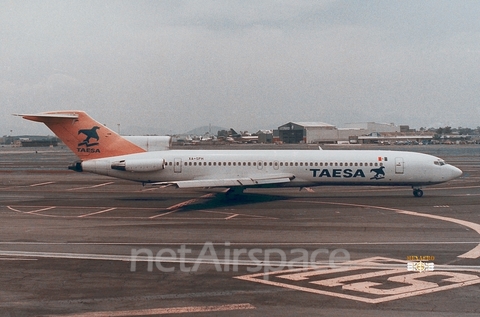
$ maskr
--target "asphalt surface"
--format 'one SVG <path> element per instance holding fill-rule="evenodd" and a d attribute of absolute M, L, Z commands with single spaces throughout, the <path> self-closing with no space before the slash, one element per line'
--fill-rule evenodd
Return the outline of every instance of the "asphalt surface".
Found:
<path fill-rule="evenodd" d="M 480 168 L 479 146 L 417 147 L 407 149 L 437 154 L 464 171 L 464 176 L 448 183 L 424 188 L 424 198 L 414 198 L 410 188 L 344 187 L 317 187 L 312 190 L 284 189 L 253 189 L 234 200 L 227 199 L 221 190 L 186 190 L 145 187 L 135 183 L 84 173 L 69 172 L 65 167 L 76 158 L 65 149 L 0 149 L 0 316 L 161 316 L 165 315 L 208 316 L 351 316 L 478 316 L 480 292 Z"/>

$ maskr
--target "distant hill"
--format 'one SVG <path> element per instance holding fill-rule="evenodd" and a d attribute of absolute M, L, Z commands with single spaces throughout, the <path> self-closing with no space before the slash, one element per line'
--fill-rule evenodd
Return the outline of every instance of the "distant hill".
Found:
<path fill-rule="evenodd" d="M 201 136 L 210 131 L 211 135 L 217 135 L 217 132 L 220 130 L 229 130 L 223 127 L 215 126 L 211 125 L 213 126 L 204 126 L 193 129 L 184 133 L 185 134 L 193 135 L 197 135 Z"/>
<path fill-rule="evenodd" d="M 222 127 L 216 126 L 204 126 L 196 128 L 184 133 L 179 133 L 179 131 L 172 131 L 168 132 L 161 128 L 149 128 L 138 126 L 129 126 L 127 127 L 121 128 L 121 134 L 124 135 L 164 135 L 179 134 L 196 135 L 201 136 L 210 130 L 212 135 L 217 135 L 218 130 L 229 130 Z M 117 133 L 116 129 L 115 130 Z"/>

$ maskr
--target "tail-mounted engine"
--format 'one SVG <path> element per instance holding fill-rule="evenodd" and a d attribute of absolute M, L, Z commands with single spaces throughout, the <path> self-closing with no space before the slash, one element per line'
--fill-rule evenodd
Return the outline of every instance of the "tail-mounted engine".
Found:
<path fill-rule="evenodd" d="M 151 172 L 161 170 L 165 168 L 165 159 L 134 159 L 132 160 L 122 160 L 115 162 L 111 163 L 111 169 L 123 171 L 138 172 Z"/>

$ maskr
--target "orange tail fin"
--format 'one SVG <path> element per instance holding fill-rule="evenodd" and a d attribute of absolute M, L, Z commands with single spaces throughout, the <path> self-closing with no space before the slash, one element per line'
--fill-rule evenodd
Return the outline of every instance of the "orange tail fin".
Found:
<path fill-rule="evenodd" d="M 20 114 L 25 119 L 45 123 L 55 134 L 59 138 L 82 160 L 87 160 L 122 155 L 145 152 L 145 150 L 122 137 L 110 129 L 94 120 L 83 111 L 55 111 L 36 114 Z"/>

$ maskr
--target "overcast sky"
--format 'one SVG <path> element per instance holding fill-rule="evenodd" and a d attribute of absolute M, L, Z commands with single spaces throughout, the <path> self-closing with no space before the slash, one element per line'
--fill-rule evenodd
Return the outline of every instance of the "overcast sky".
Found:
<path fill-rule="evenodd" d="M 10 114 L 76 109 L 87 111 L 91 116 L 116 129 L 120 123 L 122 133 L 175 133 L 210 124 L 244 130 L 272 129 L 290 121 L 321 121 L 342 127 L 343 123 L 373 121 L 409 125 L 414 128 L 447 126 L 480 127 L 480 1 L 392 1 L 291 0 L 279 1 L 179 1 L 64 1 L 0 1 L 0 135 L 32 133 L 51 134 L 42 124 L 27 121 Z"/>

